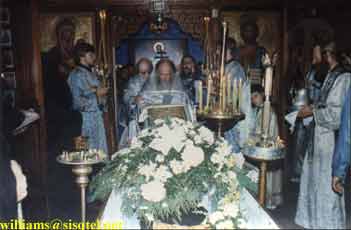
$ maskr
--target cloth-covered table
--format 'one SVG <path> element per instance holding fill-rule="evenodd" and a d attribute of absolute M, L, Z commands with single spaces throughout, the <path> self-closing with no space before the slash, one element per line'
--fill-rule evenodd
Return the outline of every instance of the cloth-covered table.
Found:
<path fill-rule="evenodd" d="M 247 190 L 243 189 L 241 194 L 240 201 L 240 208 L 244 216 L 247 221 L 247 229 L 280 229 L 276 224 L 271 218 L 262 208 Z M 100 220 L 101 226 L 105 223 L 107 224 L 112 223 L 118 221 L 122 221 L 122 229 L 141 229 L 139 221 L 136 215 L 131 217 L 124 216 L 121 212 L 121 208 L 122 200 L 121 195 L 116 191 L 112 191 L 104 209 Z M 210 206 L 210 203 L 207 196 L 205 196 L 202 201 L 200 205 L 204 206 L 210 213 L 214 211 Z"/>

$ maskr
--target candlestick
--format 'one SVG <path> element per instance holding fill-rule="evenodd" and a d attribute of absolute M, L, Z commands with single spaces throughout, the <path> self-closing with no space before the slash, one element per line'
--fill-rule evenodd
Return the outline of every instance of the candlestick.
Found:
<path fill-rule="evenodd" d="M 238 79 L 234 78 L 233 83 L 233 97 L 232 101 L 233 105 L 233 111 L 235 114 L 238 110 L 237 109 L 237 99 L 238 87 L 237 80 Z"/>
<path fill-rule="evenodd" d="M 203 91 L 202 86 L 202 81 L 199 81 L 198 86 L 199 98 L 198 96 L 199 104 L 199 111 L 202 112 L 203 108 L 203 98 L 202 89 Z"/>

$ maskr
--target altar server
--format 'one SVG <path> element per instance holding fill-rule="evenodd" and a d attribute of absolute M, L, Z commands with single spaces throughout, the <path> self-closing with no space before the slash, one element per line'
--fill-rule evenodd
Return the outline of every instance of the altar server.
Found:
<path fill-rule="evenodd" d="M 75 58 L 78 65 L 69 75 L 68 82 L 73 98 L 73 110 L 79 111 L 82 116 L 82 126 L 81 135 L 88 137 L 88 142 L 89 148 L 94 149 L 102 150 L 107 154 L 107 144 L 103 116 L 104 102 L 108 92 L 108 88 L 102 86 L 96 74 L 92 70 L 96 57 L 94 51 L 94 47 L 86 43 L 78 43 L 75 48 Z"/>
<path fill-rule="evenodd" d="M 267 209 L 274 209 L 283 203 L 283 193 L 282 195 L 283 190 L 282 185 L 283 185 L 282 176 L 282 170 L 279 164 L 281 162 L 276 162 L 270 165 L 269 170 L 267 174 L 266 195 L 266 200 L 265 204 Z M 254 134 L 262 134 L 263 129 L 262 128 L 263 115 L 264 93 L 264 88 L 260 85 L 251 85 L 251 98 L 253 106 L 253 113 L 255 122 L 254 123 Z M 278 135 L 278 122 L 277 117 L 273 109 L 270 116 L 269 136 L 275 140 L 277 139 Z"/>

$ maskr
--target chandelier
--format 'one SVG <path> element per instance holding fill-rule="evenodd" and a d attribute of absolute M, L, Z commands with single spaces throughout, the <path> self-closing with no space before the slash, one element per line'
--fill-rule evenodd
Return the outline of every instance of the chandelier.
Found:
<path fill-rule="evenodd" d="M 168 23 L 164 22 L 164 15 L 169 12 L 169 9 L 168 0 L 150 0 L 149 3 L 149 10 L 152 16 L 154 17 L 155 21 L 156 22 L 151 23 L 151 30 L 158 32 L 161 32 L 167 29 L 167 24 Z"/>

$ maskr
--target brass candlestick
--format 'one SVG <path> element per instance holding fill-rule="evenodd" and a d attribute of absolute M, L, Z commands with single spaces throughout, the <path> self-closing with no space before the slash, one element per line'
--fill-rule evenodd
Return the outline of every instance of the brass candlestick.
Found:
<path fill-rule="evenodd" d="M 240 112 L 234 105 L 236 105 L 237 100 L 233 101 L 232 98 L 234 93 L 241 93 L 233 86 L 232 88 L 232 83 L 229 78 L 225 77 L 225 52 L 227 29 L 227 22 L 222 22 L 223 30 L 223 37 L 221 51 L 218 58 L 213 61 L 216 63 L 220 63 L 220 68 L 214 68 L 213 69 L 211 65 L 207 73 L 208 75 L 207 88 L 208 86 L 207 95 L 206 106 L 204 110 L 198 110 L 198 116 L 199 120 L 204 121 L 208 128 L 216 132 L 218 136 L 223 136 L 225 131 L 227 131 L 233 127 L 237 122 L 245 118 L 245 115 Z M 238 95 L 237 99 L 239 99 L 241 95 Z M 211 94 L 213 89 L 214 95 Z M 233 94 L 231 93 L 233 87 Z M 205 54 L 207 55 L 211 55 L 213 54 Z"/>

